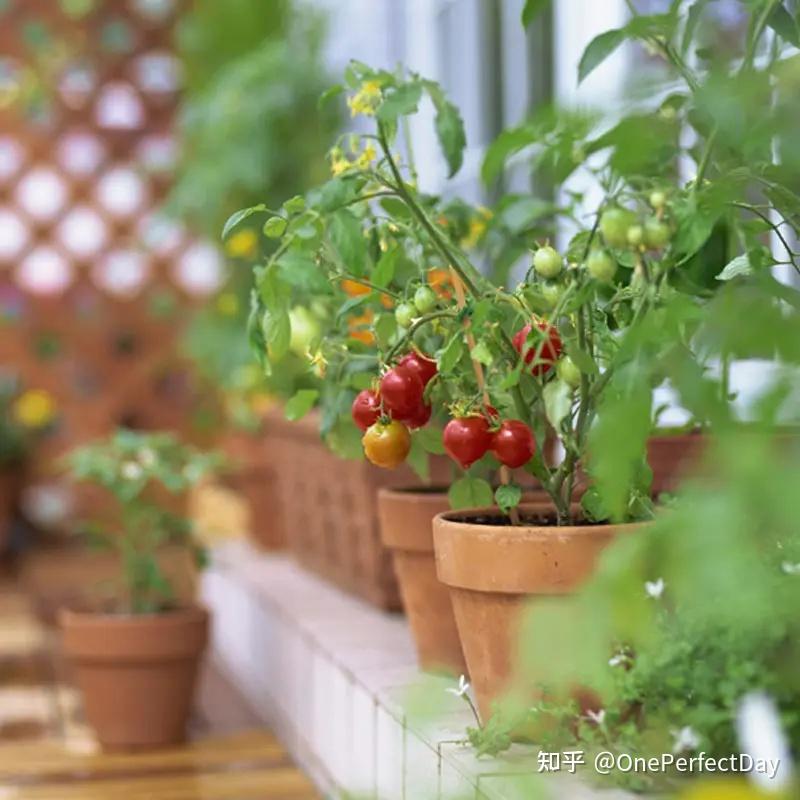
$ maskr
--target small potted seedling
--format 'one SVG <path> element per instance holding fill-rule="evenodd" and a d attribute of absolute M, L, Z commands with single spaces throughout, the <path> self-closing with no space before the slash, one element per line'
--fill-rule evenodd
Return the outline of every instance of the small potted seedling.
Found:
<path fill-rule="evenodd" d="M 87 481 L 106 491 L 120 508 L 117 525 L 91 530 L 91 534 L 119 556 L 120 580 L 110 600 L 87 608 L 62 610 L 60 619 L 64 649 L 84 698 L 86 716 L 104 750 L 150 749 L 183 741 L 199 666 L 208 639 L 209 615 L 205 609 L 179 600 L 158 556 L 165 545 L 176 544 L 188 549 L 201 567 L 205 559 L 204 549 L 193 541 L 190 521 L 171 510 L 170 495 L 179 496 L 219 466 L 219 455 L 200 452 L 167 433 L 139 433 L 121 429 L 107 439 L 78 448 L 67 456 L 66 463 L 76 480 Z"/>

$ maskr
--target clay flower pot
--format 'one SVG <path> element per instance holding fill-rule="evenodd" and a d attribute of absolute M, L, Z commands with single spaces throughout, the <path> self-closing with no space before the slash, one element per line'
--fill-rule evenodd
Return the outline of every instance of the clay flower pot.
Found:
<path fill-rule="evenodd" d="M 444 670 L 458 675 L 467 672 L 448 590 L 437 578 L 434 552 L 432 527 L 434 517 L 450 509 L 446 489 L 393 489 L 383 488 L 378 491 L 378 505 L 380 532 L 383 543 L 391 552 L 404 606 L 416 647 L 420 665 L 424 670 L 437 671 Z"/>
<path fill-rule="evenodd" d="M 491 716 L 493 704 L 510 688 L 523 610 L 538 597 L 571 593 L 590 577 L 600 554 L 616 537 L 640 529 L 640 524 L 616 525 L 590 525 L 557 527 L 552 523 L 552 514 L 539 506 L 523 506 L 520 511 L 525 525 L 512 526 L 494 509 L 440 513 L 434 520 L 434 541 L 438 577 L 449 589 L 463 649 L 481 717 L 485 722 Z"/>
<path fill-rule="evenodd" d="M 687 433 L 664 433 L 652 436 L 647 441 L 647 459 L 653 473 L 652 492 L 656 495 L 662 492 L 674 490 L 683 479 L 699 464 L 707 438 L 699 431 L 692 431 Z"/>
<path fill-rule="evenodd" d="M 200 661 L 208 639 L 209 616 L 205 610 L 197 607 L 151 615 L 118 615 L 64 611 L 60 615 L 64 650 L 83 696 L 86 716 L 104 750 L 123 751 L 151 749 L 184 742 Z"/>

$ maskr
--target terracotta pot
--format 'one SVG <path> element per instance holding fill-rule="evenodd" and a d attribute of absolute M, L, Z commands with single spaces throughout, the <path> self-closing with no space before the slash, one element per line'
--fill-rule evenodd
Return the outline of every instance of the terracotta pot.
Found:
<path fill-rule="evenodd" d="M 591 575 L 600 554 L 618 535 L 635 531 L 640 525 L 593 525 L 556 527 L 551 523 L 552 513 L 541 508 L 525 506 L 521 509 L 526 525 L 514 527 L 502 523 L 497 511 L 492 509 L 449 512 L 436 516 L 433 527 L 437 572 L 440 581 L 448 586 L 464 653 L 481 716 L 484 721 L 490 717 L 494 702 L 510 689 L 523 610 L 538 597 L 572 593 Z"/>
<path fill-rule="evenodd" d="M 381 537 L 384 545 L 391 550 L 403 604 L 415 643 L 420 665 L 424 670 L 437 671 L 444 670 L 458 675 L 467 672 L 448 590 L 437 578 L 433 542 L 432 524 L 435 516 L 450 509 L 446 490 L 432 488 L 428 491 L 417 488 L 404 490 L 383 488 L 378 491 L 378 508 Z"/>
<path fill-rule="evenodd" d="M 125 751 L 149 749 L 181 743 L 185 738 L 200 661 L 208 639 L 209 615 L 204 609 L 195 607 L 156 615 L 112 615 L 66 611 L 60 613 L 64 650 L 83 696 L 86 716 L 104 750 Z"/>
<path fill-rule="evenodd" d="M 286 421 L 281 410 L 272 410 L 265 415 L 265 442 L 271 458 L 281 468 L 276 471 L 275 484 L 284 518 L 287 546 L 293 557 L 304 567 L 382 609 L 392 611 L 401 610 L 401 599 L 390 554 L 380 541 L 376 491 L 383 487 L 422 485 L 409 466 L 405 465 L 395 470 L 380 469 L 362 460 L 345 460 L 333 454 L 319 437 L 319 416 L 313 412 L 297 422 Z M 431 457 L 431 484 L 448 482 L 452 474 L 452 463 L 445 457 Z"/>
<path fill-rule="evenodd" d="M 225 483 L 242 497 L 248 508 L 248 534 L 255 545 L 262 550 L 279 550 L 285 546 L 285 531 L 275 471 L 263 434 L 244 431 L 229 431 L 222 442 L 222 448 L 232 467 L 230 474 L 226 476 Z"/>
<path fill-rule="evenodd" d="M 687 433 L 663 434 L 650 437 L 647 443 L 647 459 L 653 473 L 652 491 L 654 495 L 667 491 L 673 491 L 686 476 L 697 466 L 706 443 L 706 438 L 699 430 Z"/>

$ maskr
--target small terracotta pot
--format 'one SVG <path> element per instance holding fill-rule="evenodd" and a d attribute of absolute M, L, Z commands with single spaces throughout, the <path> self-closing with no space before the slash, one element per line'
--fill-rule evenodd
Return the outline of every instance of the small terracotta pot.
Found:
<path fill-rule="evenodd" d="M 152 749 L 184 742 L 200 661 L 208 640 L 209 616 L 205 609 L 194 607 L 167 613 L 148 615 L 110 615 L 63 610 L 60 615 L 65 652 L 83 696 L 86 717 L 103 749 L 109 751 L 126 751 Z"/>
<path fill-rule="evenodd" d="M 502 517 L 493 509 L 449 512 L 436 516 L 433 526 L 437 573 L 440 581 L 448 586 L 464 653 L 481 716 L 485 722 L 491 715 L 493 703 L 509 690 L 516 658 L 522 612 L 536 597 L 573 593 L 592 573 L 600 554 L 618 535 L 635 531 L 640 525 L 593 525 L 554 527 L 551 512 L 539 507 L 523 506 L 521 512 L 526 525 L 514 526 L 501 523 Z"/>
<path fill-rule="evenodd" d="M 378 493 L 379 522 L 382 542 L 391 551 L 404 607 L 415 643 L 420 665 L 424 670 L 450 672 L 463 675 L 466 668 L 448 589 L 437 579 L 434 552 L 432 526 L 434 517 L 450 509 L 446 489 L 394 489 L 382 488 Z"/>

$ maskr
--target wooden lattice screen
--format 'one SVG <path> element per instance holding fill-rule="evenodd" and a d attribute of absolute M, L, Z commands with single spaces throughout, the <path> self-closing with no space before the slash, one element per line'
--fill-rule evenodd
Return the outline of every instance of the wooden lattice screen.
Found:
<path fill-rule="evenodd" d="M 171 182 L 175 161 L 174 117 L 181 84 L 180 63 L 173 53 L 173 30 L 182 6 L 180 0 L 0 0 L 0 364 L 17 370 L 26 386 L 48 389 L 59 401 L 59 422 L 45 449 L 51 454 L 124 423 L 144 428 L 171 427 L 186 430 L 200 393 L 175 354 L 175 340 L 190 304 L 218 288 L 224 266 L 215 246 L 196 238 L 158 212 Z"/>

